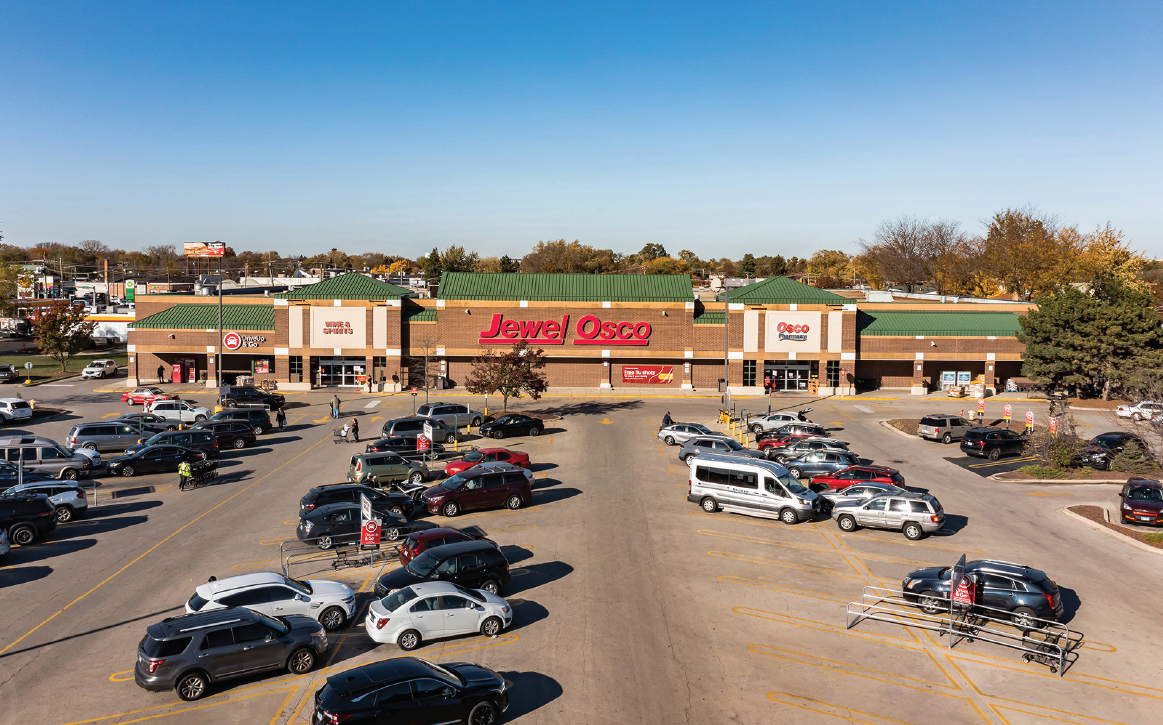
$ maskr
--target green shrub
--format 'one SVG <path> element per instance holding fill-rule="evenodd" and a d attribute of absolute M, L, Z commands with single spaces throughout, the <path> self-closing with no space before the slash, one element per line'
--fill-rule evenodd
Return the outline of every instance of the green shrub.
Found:
<path fill-rule="evenodd" d="M 1026 473 L 1037 478 L 1062 479 L 1067 477 L 1066 472 L 1058 469 L 1041 465 L 1027 465 L 1017 469 L 1018 472 Z"/>
<path fill-rule="evenodd" d="M 1111 470 L 1134 474 L 1142 474 L 1152 472 L 1155 468 L 1154 464 L 1146 458 L 1140 446 L 1133 442 L 1129 442 L 1126 446 L 1112 458 Z"/>

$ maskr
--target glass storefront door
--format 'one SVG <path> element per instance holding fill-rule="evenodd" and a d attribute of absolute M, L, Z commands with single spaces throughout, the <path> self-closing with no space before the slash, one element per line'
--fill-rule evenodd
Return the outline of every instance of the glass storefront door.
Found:
<path fill-rule="evenodd" d="M 362 384 L 356 377 L 365 375 L 366 358 L 338 357 L 319 357 L 320 382 L 321 386 L 356 386 Z"/>
<path fill-rule="evenodd" d="M 764 380 L 771 379 L 771 389 L 777 391 L 804 391 L 808 389 L 810 380 L 812 363 L 808 361 L 799 362 L 791 361 L 764 361 Z"/>

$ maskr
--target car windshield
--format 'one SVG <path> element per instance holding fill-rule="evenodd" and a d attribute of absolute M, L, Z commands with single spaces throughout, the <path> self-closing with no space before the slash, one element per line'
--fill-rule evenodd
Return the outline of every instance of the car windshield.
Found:
<path fill-rule="evenodd" d="M 410 587 L 406 587 L 391 594 L 385 597 L 381 600 L 381 604 L 390 612 L 396 611 L 400 607 L 418 596 Z"/>
<path fill-rule="evenodd" d="M 474 451 L 464 456 L 463 460 L 466 462 L 476 462 L 482 459 L 485 455 L 478 451 Z"/>
<path fill-rule="evenodd" d="M 1129 490 L 1127 498 L 1131 500 L 1151 502 L 1163 502 L 1163 489 L 1143 487 L 1134 487 Z"/>
<path fill-rule="evenodd" d="M 309 595 L 313 593 L 312 587 L 310 585 L 307 581 L 297 580 L 288 577 L 284 577 L 284 581 L 288 586 L 301 592 Z"/>
<path fill-rule="evenodd" d="M 164 434 L 163 433 L 159 433 L 144 441 L 145 445 L 150 445 L 160 443 Z"/>
<path fill-rule="evenodd" d="M 700 424 L 686 424 L 690 427 L 696 430 L 701 433 L 706 434 L 713 434 L 713 431 L 705 426 Z"/>
<path fill-rule="evenodd" d="M 785 473 L 779 476 L 779 480 L 788 491 L 793 494 L 801 494 L 809 490 L 797 480 Z"/>
<path fill-rule="evenodd" d="M 282 634 L 287 634 L 290 630 L 289 625 L 282 620 L 274 618 L 253 610 L 251 610 L 253 614 L 259 618 L 263 623 Z"/>
<path fill-rule="evenodd" d="M 418 408 L 416 412 L 417 416 L 428 416 L 432 409 L 430 405 L 423 405 Z"/>
<path fill-rule="evenodd" d="M 440 484 L 447 490 L 451 491 L 460 488 L 466 481 L 467 479 L 458 474 L 456 474 L 448 478 Z"/>
<path fill-rule="evenodd" d="M 479 591 L 470 589 L 454 583 L 454 585 L 458 592 L 475 600 L 481 602 L 487 601 L 485 598 Z"/>
<path fill-rule="evenodd" d="M 437 664 L 423 660 L 418 660 L 429 667 L 436 673 L 446 680 L 457 683 L 462 686 L 466 683 L 460 676 L 453 671 Z"/>
<path fill-rule="evenodd" d="M 439 557 L 432 555 L 430 551 L 425 551 L 406 565 L 405 569 L 416 577 L 427 578 L 441 561 Z"/>

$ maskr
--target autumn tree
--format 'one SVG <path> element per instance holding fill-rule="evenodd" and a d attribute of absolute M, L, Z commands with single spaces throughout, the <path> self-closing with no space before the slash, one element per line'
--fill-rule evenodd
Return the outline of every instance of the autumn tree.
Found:
<path fill-rule="evenodd" d="M 532 273 L 610 273 L 620 271 L 624 258 L 610 249 L 599 249 L 583 244 L 579 241 L 567 242 L 563 239 L 547 242 L 539 241 L 530 252 L 519 261 L 520 271 Z"/>
<path fill-rule="evenodd" d="M 1026 301 L 1058 289 L 1063 285 L 1076 280 L 1085 239 L 1074 227 L 1061 228 L 1054 217 L 1040 214 L 1031 208 L 1019 209 L 1007 209 L 994 215 L 989 225 L 982 246 L 983 268 L 1009 292 Z"/>
<path fill-rule="evenodd" d="M 43 309 L 40 316 L 32 322 L 32 331 L 41 352 L 59 363 L 63 373 L 72 358 L 89 347 L 92 342 L 92 334 L 98 322 L 86 321 L 84 308 L 64 301 L 58 301 Z"/>
<path fill-rule="evenodd" d="M 473 361 L 471 374 L 465 382 L 466 391 L 475 394 L 500 394 L 503 398 L 503 410 L 507 412 L 507 402 L 510 397 L 518 398 L 527 395 L 536 401 L 547 388 L 546 379 L 544 372 L 545 364 L 543 350 L 530 348 L 526 341 L 522 341 L 511 349 L 502 351 L 487 350 Z"/>

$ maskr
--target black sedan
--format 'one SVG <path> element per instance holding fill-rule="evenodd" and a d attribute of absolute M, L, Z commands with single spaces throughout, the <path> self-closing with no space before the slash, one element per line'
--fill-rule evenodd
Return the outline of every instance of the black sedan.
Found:
<path fill-rule="evenodd" d="M 313 542 L 321 549 L 329 549 L 336 545 L 359 545 L 362 522 L 361 507 L 359 503 L 332 503 L 302 513 L 296 532 L 299 540 Z M 381 520 L 381 541 L 397 541 L 412 532 L 412 526 L 406 518 L 387 512 L 376 512 Z"/>
<path fill-rule="evenodd" d="M 522 435 L 537 436 L 543 432 L 545 426 L 543 421 L 526 415 L 518 414 L 506 414 L 493 421 L 480 426 L 479 431 L 482 436 L 500 439 L 510 436 Z"/>
<path fill-rule="evenodd" d="M 396 657 L 360 666 L 329 677 L 323 687 L 316 691 L 312 723 L 422 723 L 453 722 L 471 725 L 494 725 L 508 706 L 507 683 L 497 672 L 481 666 L 467 663 L 434 663 L 412 657 Z"/>
<path fill-rule="evenodd" d="M 361 496 L 367 496 L 371 502 L 372 508 L 378 515 L 391 514 L 407 519 L 411 517 L 415 507 L 415 503 L 410 496 L 400 493 L 380 491 L 361 484 L 349 483 L 342 483 L 312 487 L 300 500 L 300 514 L 334 503 L 361 503 Z"/>
<path fill-rule="evenodd" d="M 158 428 L 158 430 L 164 430 L 169 424 L 165 418 L 151 413 L 128 413 L 120 416 L 114 423 L 124 423 L 137 426 L 139 423 L 148 426 L 153 426 Z"/>
<path fill-rule="evenodd" d="M 205 459 L 205 453 L 177 446 L 163 445 L 150 445 L 128 454 L 124 454 L 108 461 L 108 474 L 130 477 L 140 473 L 159 473 L 176 472 L 182 460 L 191 462 Z"/>
<path fill-rule="evenodd" d="M 1079 458 L 1082 464 L 1101 470 L 1110 470 L 1114 457 L 1130 444 L 1135 444 L 1143 452 L 1147 452 L 1147 445 L 1141 438 L 1135 435 L 1119 431 L 1100 434 L 1092 438 L 1089 442 L 1079 453 Z"/>
<path fill-rule="evenodd" d="M 445 452 L 445 448 L 442 444 L 432 443 L 428 452 L 417 450 L 415 437 L 387 437 L 368 443 L 366 447 L 366 453 L 376 453 L 388 451 L 396 453 L 402 457 L 411 460 L 423 458 L 426 452 L 431 458 Z"/>

